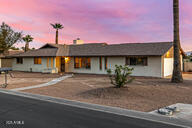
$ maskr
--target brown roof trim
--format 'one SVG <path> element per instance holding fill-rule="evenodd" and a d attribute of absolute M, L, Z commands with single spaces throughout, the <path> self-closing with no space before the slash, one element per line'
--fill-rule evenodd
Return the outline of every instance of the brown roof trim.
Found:
<path fill-rule="evenodd" d="M 44 58 L 51 57 L 57 57 L 55 56 L 16 56 L 18 57 L 14 56 L 16 57 L 10 57 L 13 58 L 31 58 L 40 57 Z"/>
<path fill-rule="evenodd" d="M 64 56 L 67 57 L 159 57 L 162 55 L 79 55 L 77 56 Z"/>
<path fill-rule="evenodd" d="M 186 57 L 187 56 L 183 49 L 181 47 L 180 49 L 181 51 L 183 56 Z"/>

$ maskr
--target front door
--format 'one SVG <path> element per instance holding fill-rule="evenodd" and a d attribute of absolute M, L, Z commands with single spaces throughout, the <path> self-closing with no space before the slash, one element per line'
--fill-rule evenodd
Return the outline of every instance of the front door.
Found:
<path fill-rule="evenodd" d="M 65 72 L 65 58 L 61 57 L 61 72 Z"/>

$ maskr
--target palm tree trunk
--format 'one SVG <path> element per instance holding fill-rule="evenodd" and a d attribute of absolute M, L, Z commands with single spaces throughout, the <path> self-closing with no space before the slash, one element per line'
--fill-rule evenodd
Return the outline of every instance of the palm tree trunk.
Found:
<path fill-rule="evenodd" d="M 26 53 L 29 49 L 29 42 L 26 42 L 25 47 L 25 51 Z"/>
<path fill-rule="evenodd" d="M 174 66 L 172 80 L 173 83 L 179 83 L 183 82 L 183 79 L 181 69 L 181 65 L 180 50 L 180 41 L 179 26 L 179 0 L 173 0 L 173 6 L 174 18 L 173 16 L 174 20 L 174 40 L 173 44 L 174 50 Z"/>
<path fill-rule="evenodd" d="M 57 45 L 58 43 L 58 28 L 56 31 L 56 38 L 55 41 Z"/>

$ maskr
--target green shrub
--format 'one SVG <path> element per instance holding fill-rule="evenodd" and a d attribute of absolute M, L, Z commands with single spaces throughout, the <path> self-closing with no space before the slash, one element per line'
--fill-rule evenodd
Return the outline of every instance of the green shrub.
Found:
<path fill-rule="evenodd" d="M 126 66 L 118 65 L 120 66 L 116 65 L 115 66 L 114 74 L 113 74 L 111 69 L 108 69 L 107 72 L 111 81 L 111 84 L 115 85 L 115 87 L 120 88 L 124 86 L 125 84 L 130 83 L 135 79 L 133 78 L 131 78 L 129 77 L 133 70 L 134 70 L 133 68 L 129 68 L 129 67 L 125 65 Z"/>

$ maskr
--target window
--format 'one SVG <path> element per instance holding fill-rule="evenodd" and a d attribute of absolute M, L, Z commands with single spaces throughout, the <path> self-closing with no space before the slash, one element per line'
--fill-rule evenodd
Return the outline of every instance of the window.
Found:
<path fill-rule="evenodd" d="M 147 62 L 148 64 L 147 60 L 148 62 L 147 57 L 126 57 L 126 65 L 136 65 L 134 66 L 138 65 L 143 66 L 147 66 Z"/>
<path fill-rule="evenodd" d="M 108 67 L 107 65 L 108 65 L 107 61 L 107 57 L 105 57 L 105 69 L 109 68 Z"/>
<path fill-rule="evenodd" d="M 23 58 L 16 58 L 16 63 L 19 64 L 23 64 Z"/>
<path fill-rule="evenodd" d="M 83 68 L 90 69 L 91 67 L 91 59 L 88 57 L 75 57 L 74 60 L 74 68 Z"/>
<path fill-rule="evenodd" d="M 41 64 L 41 58 L 40 57 L 36 57 L 35 59 L 34 57 L 34 64 Z"/>
<path fill-rule="evenodd" d="M 89 69 L 90 69 L 91 65 L 91 59 L 89 58 L 87 58 L 86 64 L 86 68 Z"/>
<path fill-rule="evenodd" d="M 99 60 L 100 66 L 99 67 L 101 71 L 102 69 L 102 57 L 100 57 Z"/>

